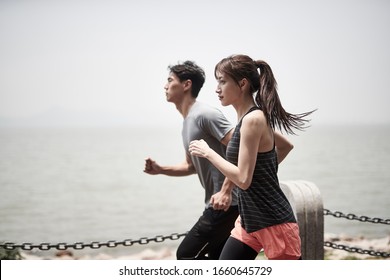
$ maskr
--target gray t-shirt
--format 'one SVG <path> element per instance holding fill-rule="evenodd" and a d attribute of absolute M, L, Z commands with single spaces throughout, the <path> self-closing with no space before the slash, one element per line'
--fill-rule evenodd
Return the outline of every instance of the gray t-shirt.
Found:
<path fill-rule="evenodd" d="M 220 110 L 198 101 L 196 101 L 191 108 L 188 115 L 183 121 L 182 136 L 184 147 L 187 154 L 191 158 L 200 181 L 205 191 L 205 201 L 206 207 L 210 207 L 209 203 L 211 196 L 220 190 L 225 179 L 224 175 L 207 160 L 207 159 L 190 155 L 188 151 L 190 141 L 204 139 L 210 147 L 224 158 L 225 158 L 226 147 L 220 142 L 224 137 L 233 127 Z M 237 191 L 235 187 L 232 194 L 233 198 L 231 205 L 237 205 Z"/>

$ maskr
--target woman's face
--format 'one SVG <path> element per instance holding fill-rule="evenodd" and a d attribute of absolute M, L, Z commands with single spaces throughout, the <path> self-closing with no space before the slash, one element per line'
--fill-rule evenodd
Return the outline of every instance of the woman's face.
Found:
<path fill-rule="evenodd" d="M 217 87 L 216 92 L 220 101 L 222 106 L 226 106 L 231 105 L 236 101 L 239 96 L 240 88 L 234 80 L 229 76 L 221 72 L 217 72 L 216 74 L 217 82 Z"/>

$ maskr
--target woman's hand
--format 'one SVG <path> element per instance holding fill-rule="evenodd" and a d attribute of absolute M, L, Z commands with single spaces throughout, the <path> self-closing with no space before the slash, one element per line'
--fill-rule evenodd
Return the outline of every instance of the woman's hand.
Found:
<path fill-rule="evenodd" d="M 202 139 L 201 140 L 197 140 L 191 141 L 190 145 L 189 146 L 189 151 L 191 155 L 199 157 L 207 158 L 208 153 L 209 155 L 210 148 L 206 142 Z"/>

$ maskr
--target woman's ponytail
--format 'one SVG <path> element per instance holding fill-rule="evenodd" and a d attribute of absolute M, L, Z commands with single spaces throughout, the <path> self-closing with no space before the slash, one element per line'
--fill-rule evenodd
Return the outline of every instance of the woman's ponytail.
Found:
<path fill-rule="evenodd" d="M 255 100 L 257 104 L 263 111 L 269 123 L 273 129 L 277 128 L 280 130 L 284 130 L 290 134 L 295 134 L 293 129 L 302 130 L 306 128 L 309 121 L 310 120 L 304 119 L 314 111 L 297 114 L 293 114 L 286 112 L 281 103 L 277 90 L 277 83 L 274 77 L 271 67 L 264 61 L 260 60 L 253 61 L 260 71 L 260 85 L 255 97 Z"/>

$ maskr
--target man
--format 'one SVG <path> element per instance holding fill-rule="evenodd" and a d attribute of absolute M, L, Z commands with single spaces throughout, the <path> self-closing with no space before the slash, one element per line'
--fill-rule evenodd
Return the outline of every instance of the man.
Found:
<path fill-rule="evenodd" d="M 238 215 L 237 197 L 235 188 L 231 182 L 224 177 L 222 173 L 206 160 L 202 158 L 191 156 L 188 150 L 191 141 L 204 138 L 215 151 L 225 158 L 226 145 L 232 137 L 233 127 L 223 114 L 217 109 L 196 100 L 205 80 L 205 74 L 202 68 L 191 61 L 187 61 L 169 67 L 170 72 L 165 87 L 167 101 L 173 103 L 183 118 L 182 138 L 186 157 L 184 162 L 173 166 L 166 166 L 160 165 L 150 158 L 146 159 L 144 172 L 152 175 L 161 174 L 172 176 L 185 176 L 197 173 L 205 192 L 205 208 L 202 215 L 189 232 L 179 246 L 177 252 L 177 259 L 218 259 L 224 245 L 229 236 Z"/>

